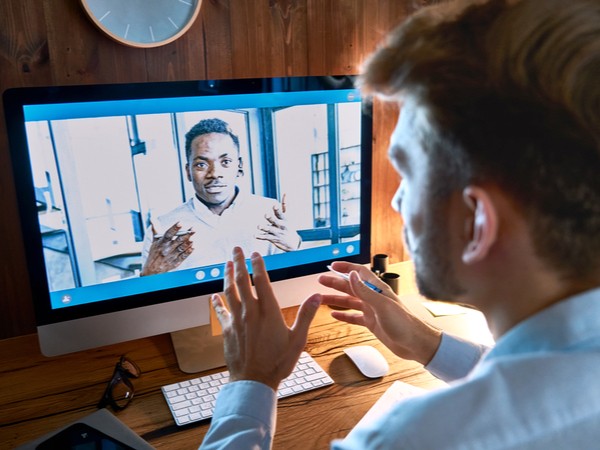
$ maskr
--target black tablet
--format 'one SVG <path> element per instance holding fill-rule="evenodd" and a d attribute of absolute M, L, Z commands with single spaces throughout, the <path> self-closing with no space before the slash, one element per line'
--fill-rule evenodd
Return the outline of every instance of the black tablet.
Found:
<path fill-rule="evenodd" d="M 35 448 L 38 450 L 54 450 L 58 449 L 71 450 L 135 450 L 135 449 L 96 429 L 84 423 L 76 423 L 68 427 L 41 443 Z"/>

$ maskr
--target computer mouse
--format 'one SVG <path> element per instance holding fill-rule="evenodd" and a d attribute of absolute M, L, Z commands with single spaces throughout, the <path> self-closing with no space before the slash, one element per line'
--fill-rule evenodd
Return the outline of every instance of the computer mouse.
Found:
<path fill-rule="evenodd" d="M 347 348 L 344 351 L 364 376 L 371 378 L 378 378 L 387 374 L 389 370 L 389 366 L 386 360 L 380 352 L 374 347 L 366 345 L 360 345 Z"/>

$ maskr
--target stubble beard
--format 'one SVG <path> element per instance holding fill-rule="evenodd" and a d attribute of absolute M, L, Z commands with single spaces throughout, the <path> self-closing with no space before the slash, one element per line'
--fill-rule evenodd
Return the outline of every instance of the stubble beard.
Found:
<path fill-rule="evenodd" d="M 413 248 L 406 232 L 404 233 L 406 246 L 414 261 L 416 282 L 419 293 L 426 298 L 433 300 L 453 301 L 459 296 L 465 293 L 465 289 L 460 284 L 456 278 L 454 269 L 451 262 L 449 240 L 446 231 L 435 224 L 443 221 L 442 208 L 431 208 L 432 212 L 424 221 L 423 235 L 420 239 L 421 245 L 417 248 Z"/>

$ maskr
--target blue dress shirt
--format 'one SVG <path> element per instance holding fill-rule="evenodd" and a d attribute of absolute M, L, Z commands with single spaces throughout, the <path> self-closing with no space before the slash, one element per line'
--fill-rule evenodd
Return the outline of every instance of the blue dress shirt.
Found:
<path fill-rule="evenodd" d="M 331 446 L 334 450 L 395 448 L 424 450 L 431 449 L 588 449 L 600 447 L 600 287 L 557 303 L 519 324 L 505 334 L 491 350 L 444 334 L 439 350 L 427 369 L 443 379 L 459 378 L 448 387 L 401 402 L 392 411 L 377 422 L 354 430 L 343 440 L 334 441 Z M 271 447 L 275 426 L 276 395 L 269 387 L 257 382 L 241 381 L 226 385 L 220 393 L 210 429 L 201 445 L 201 449 L 234 448 L 267 449 Z"/>

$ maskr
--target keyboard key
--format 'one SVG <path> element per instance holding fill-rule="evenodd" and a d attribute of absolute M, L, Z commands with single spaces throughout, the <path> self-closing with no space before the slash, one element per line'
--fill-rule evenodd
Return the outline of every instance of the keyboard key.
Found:
<path fill-rule="evenodd" d="M 174 397 L 169 397 L 169 403 L 172 404 L 176 404 L 185 400 L 185 396 L 179 395 Z"/>

